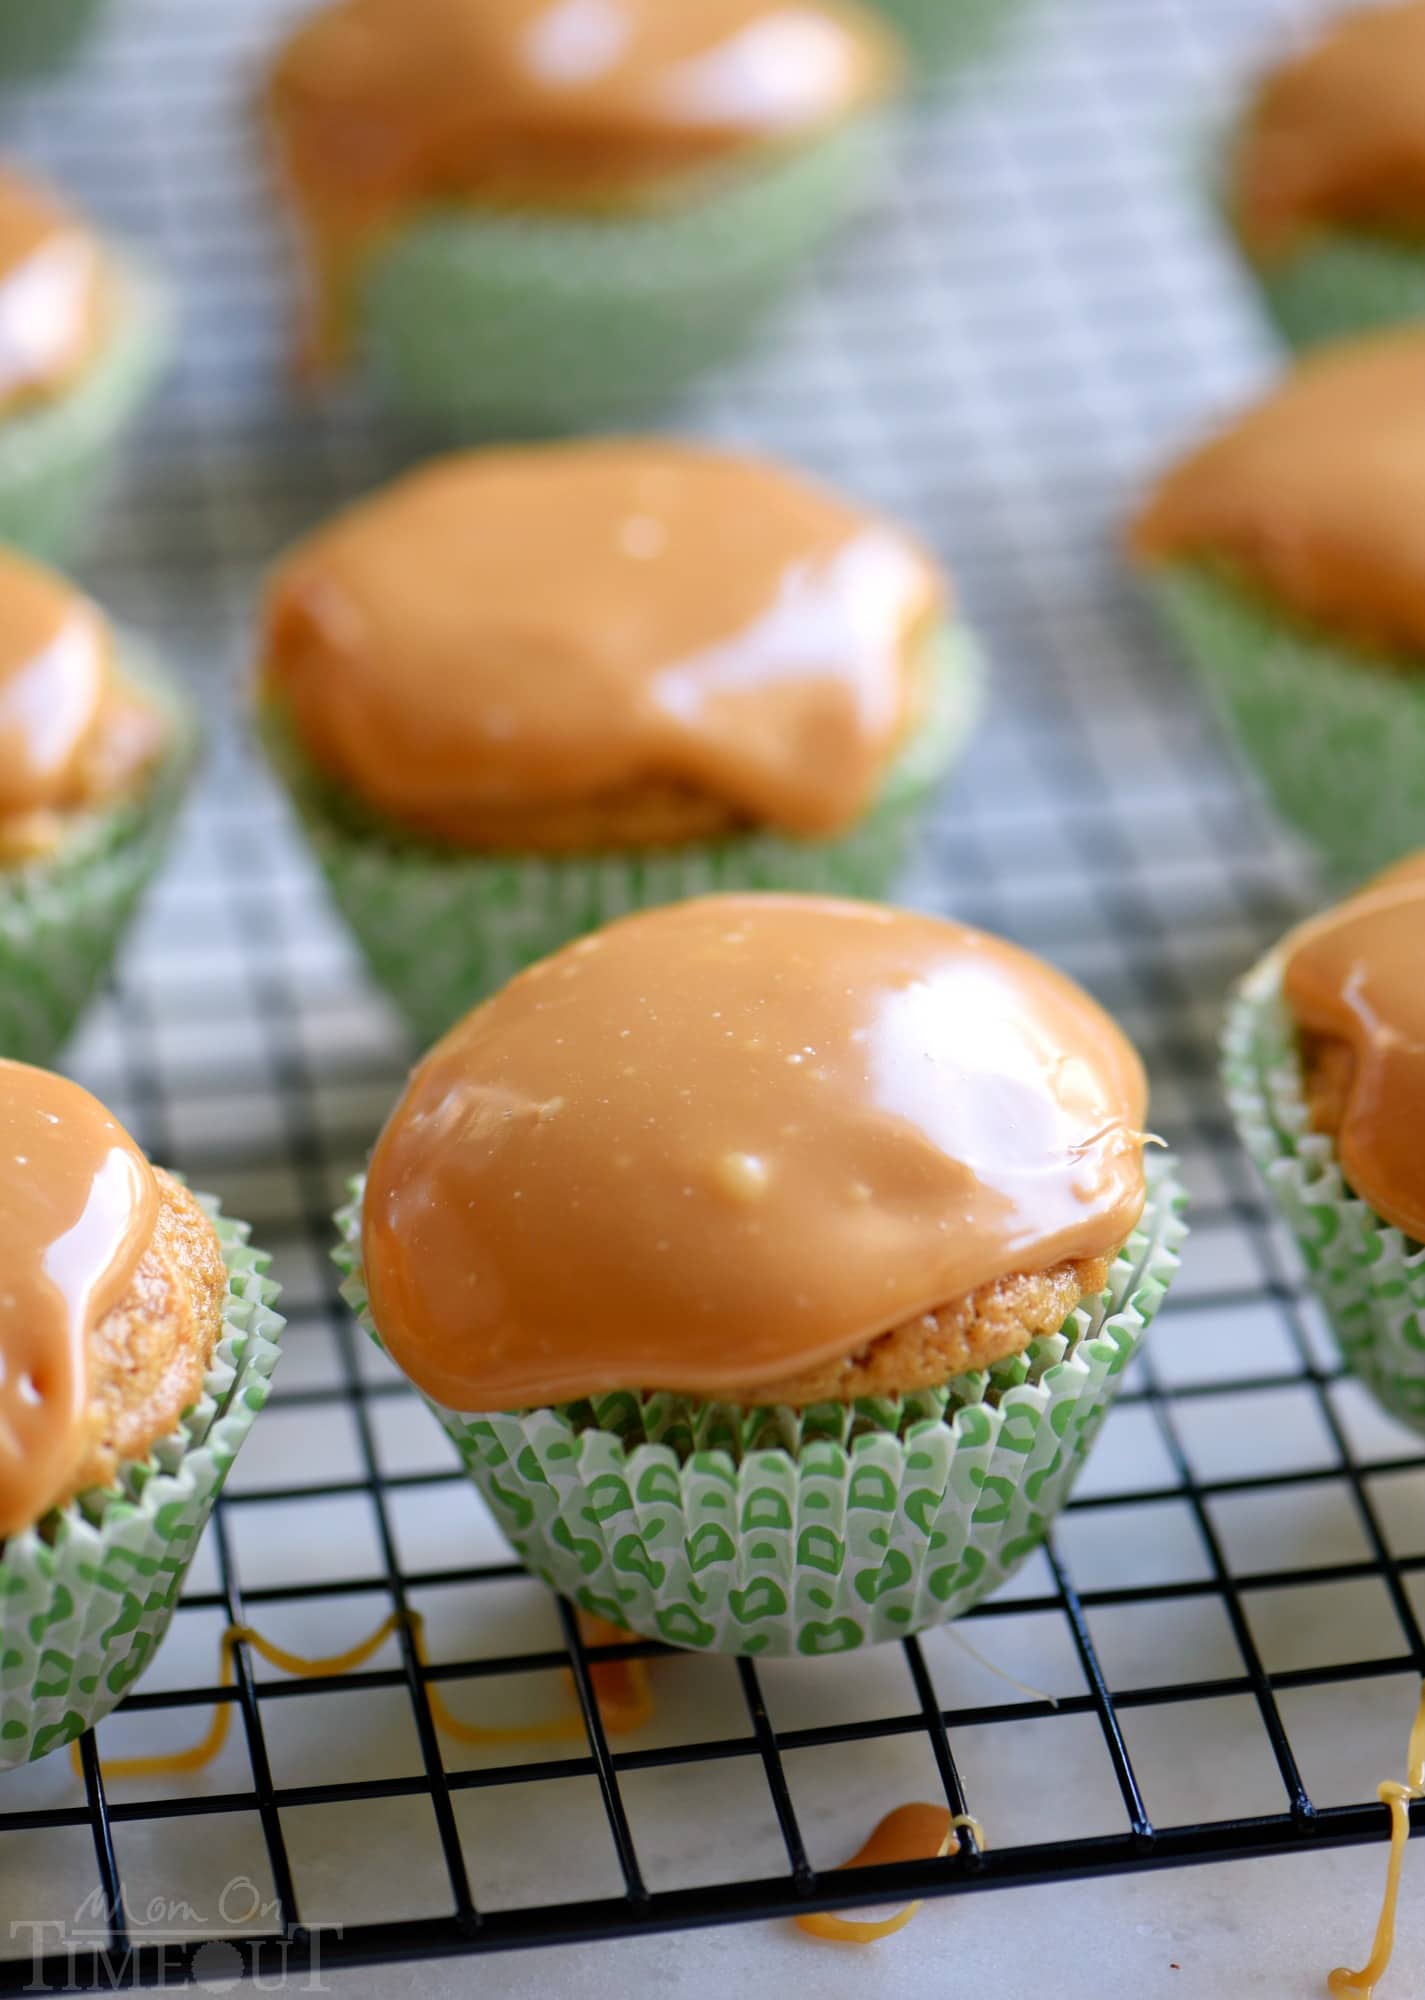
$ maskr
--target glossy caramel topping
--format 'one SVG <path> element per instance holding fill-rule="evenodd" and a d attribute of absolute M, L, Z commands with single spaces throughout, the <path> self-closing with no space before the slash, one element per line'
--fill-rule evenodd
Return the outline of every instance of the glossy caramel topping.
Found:
<path fill-rule="evenodd" d="M 1424 853 L 1396 866 L 1355 896 L 1301 928 L 1289 941 L 1283 991 L 1291 1014 L 1303 1032 L 1347 1045 L 1353 1059 L 1345 1110 L 1336 1139 L 1342 1174 L 1353 1191 L 1388 1221 L 1416 1240 L 1425 1241 L 1425 954 L 1425 857 Z"/>
<path fill-rule="evenodd" d="M 100 251 L 94 237 L 48 194 L 0 170 L 0 411 L 63 387 L 88 361 L 99 339 L 103 289 Z"/>
<path fill-rule="evenodd" d="M 157 754 L 164 736 L 162 721 L 153 708 L 125 686 L 114 671 L 112 637 L 98 610 L 60 577 L 10 550 L 0 552 L 0 862 L 43 851 L 57 836 L 58 816 L 120 794 Z"/>
<path fill-rule="evenodd" d="M 1132 540 L 1139 557 L 1150 563 L 1194 558 L 1221 562 L 1234 576 L 1306 622 L 1370 645 L 1425 651 L 1425 328 L 1411 327 L 1321 350 L 1302 363 L 1257 405 L 1166 474 L 1135 523 Z"/>
<path fill-rule="evenodd" d="M 79 1086 L 54 1074 L 10 1061 L 0 1061 L 0 1232 L 5 1248 L 5 1278 L 0 1290 L 0 1540 L 36 1521 L 64 1495 L 86 1444 L 86 1342 L 93 1329 L 126 1289 L 155 1227 L 159 1198 L 154 1174 L 133 1142 L 102 1105 Z"/>
<path fill-rule="evenodd" d="M 1144 1077 L 1135 1052 L 1104 1012 L 1067 978 L 1012 946 L 961 926 L 866 905 L 807 897 L 715 897 L 629 918 L 533 967 L 454 1029 L 419 1065 L 374 1152 L 364 1202 L 363 1257 L 374 1317 L 393 1359 L 433 1398 L 467 1412 L 529 1406 L 619 1387 L 710 1392 L 785 1379 L 795 1368 L 838 1355 L 999 1275 L 1116 1250 L 1142 1213 Z"/>
<path fill-rule="evenodd" d="M 1265 264 L 1288 254 L 1316 229 L 1335 225 L 1418 234 L 1425 229 L 1425 0 L 1364 7 L 1334 22 L 1319 39 L 1264 80 L 1244 124 L 1235 161 L 1234 202 L 1237 225 L 1248 249 Z"/>
<path fill-rule="evenodd" d="M 347 291 L 363 256 L 384 231 L 418 208 L 463 201 L 569 208 L 646 199 L 680 178 L 761 148 L 802 140 L 861 111 L 893 87 L 899 64 L 888 31 L 846 0 L 547 0 L 338 0 L 303 23 L 282 51 L 273 70 L 269 105 L 283 167 L 313 258 L 321 318 L 314 359 L 331 361 L 344 345 Z"/>
<path fill-rule="evenodd" d="M 325 774 L 406 827 L 471 846 L 506 844 L 504 828 L 574 804 L 669 784 L 719 800 L 749 821 L 812 836 L 838 831 L 865 810 L 919 706 L 925 638 L 942 605 L 942 584 L 928 558 L 900 532 L 771 466 L 667 442 L 607 442 L 463 454 L 436 463 L 341 516 L 292 554 L 276 575 L 266 619 L 265 682 Z"/>

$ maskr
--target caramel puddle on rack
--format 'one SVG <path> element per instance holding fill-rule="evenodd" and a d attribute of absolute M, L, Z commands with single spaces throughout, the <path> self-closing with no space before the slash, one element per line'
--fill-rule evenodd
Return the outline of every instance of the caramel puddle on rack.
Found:
<path fill-rule="evenodd" d="M 1422 1686 L 1421 1698 L 1409 1739 L 1407 1781 L 1384 1781 L 1377 1790 L 1391 1814 L 1390 1851 L 1382 1910 L 1368 1963 L 1359 1970 L 1338 1967 L 1327 1976 L 1327 1990 L 1334 2000 L 1374 2000 L 1378 1985 L 1388 1970 L 1394 1949 L 1396 1916 L 1404 1859 L 1410 1832 L 1409 1802 L 1425 1796 L 1425 1685 Z"/>
<path fill-rule="evenodd" d="M 970 1815 L 952 1815 L 946 1807 L 914 1802 L 894 1809 L 880 1821 L 864 1845 L 839 1868 L 852 1869 L 949 1856 L 959 1852 L 958 1828 L 970 1828 L 981 1846 L 986 1845 L 981 1827 Z M 870 1945 L 905 1929 L 923 1905 L 918 1899 L 887 1918 L 869 1920 L 846 1918 L 828 1913 L 813 1913 L 795 1918 L 798 1928 L 813 1937 L 831 1942 Z"/>
<path fill-rule="evenodd" d="M 408 1624 L 418 1665 L 427 1667 L 422 1616 L 393 1613 L 369 1636 L 344 1653 L 316 1658 L 297 1655 L 266 1639 L 250 1626 L 229 1625 L 220 1642 L 219 1687 L 233 1685 L 235 1647 L 242 1642 L 279 1670 L 303 1678 L 334 1677 L 356 1670 L 374 1655 L 386 1639 Z M 588 1669 L 605 1730 L 612 1735 L 629 1734 L 651 1720 L 655 1709 L 646 1663 L 640 1660 L 601 1662 L 591 1658 Z M 526 1725 L 487 1728 L 464 1721 L 448 1708 L 438 1686 L 426 1683 L 427 1702 L 436 1729 L 453 1740 L 476 1746 L 584 1739 L 583 1717 L 576 1713 Z M 217 1703 L 208 1731 L 197 1744 L 178 1752 L 104 1760 L 105 1776 L 112 1779 L 184 1775 L 202 1770 L 220 1755 L 229 1733 L 234 1703 Z M 627 1641 L 627 1633 L 602 1621 L 580 1614 L 580 1628 L 587 1647 Z M 71 1759 L 77 1771 L 83 1772 L 77 1743 L 71 1743 Z"/>

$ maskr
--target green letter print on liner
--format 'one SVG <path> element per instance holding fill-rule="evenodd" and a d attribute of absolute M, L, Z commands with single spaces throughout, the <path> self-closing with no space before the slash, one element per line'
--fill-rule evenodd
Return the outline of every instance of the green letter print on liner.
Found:
<path fill-rule="evenodd" d="M 1062 1504 L 1178 1264 L 1184 1198 L 1168 1163 L 1153 1161 L 1144 1220 L 1112 1266 L 1109 1290 L 1001 1369 L 959 1378 L 931 1397 L 841 1409 L 842 1436 L 819 1435 L 804 1422 L 825 1412 L 734 1412 L 670 1397 L 627 1395 L 584 1404 L 475 1417 L 433 1408 L 525 1566 L 585 1609 L 645 1636 L 690 1648 L 747 1656 L 845 1652 L 937 1625 L 969 1609 L 1004 1581 L 1037 1546 Z M 359 1199 L 342 1214 L 344 1295 L 375 1338 L 359 1271 Z M 721 1447 L 680 1450 L 657 1434 L 666 1421 L 668 1434 L 691 1438 L 708 1428 L 725 1440 Z"/>

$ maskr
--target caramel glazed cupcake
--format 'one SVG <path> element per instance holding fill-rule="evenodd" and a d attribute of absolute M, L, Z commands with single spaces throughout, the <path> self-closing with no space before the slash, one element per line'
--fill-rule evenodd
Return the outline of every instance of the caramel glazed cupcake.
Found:
<path fill-rule="evenodd" d="M 521 967 L 626 910 L 720 888 L 798 888 L 875 895 L 889 891 L 923 807 L 966 735 L 977 705 L 978 662 L 934 563 L 907 534 L 772 465 L 665 441 L 609 441 L 467 454 L 432 463 L 335 519 L 282 562 L 268 592 L 259 682 L 263 730 L 340 906 L 372 968 L 420 1037 L 431 1039 Z"/>
<path fill-rule="evenodd" d="M 1268 74 L 1253 95 L 1236 136 L 1225 195 L 1229 221 L 1265 302 L 1287 339 L 1300 346 L 1425 315 L 1425 0 L 1349 10 Z"/>
<path fill-rule="evenodd" d="M 77 1085 L 42 1069 L 0 1060 L 0 1222 L 6 1249 L 6 1281 L 0 1300 L 0 1768 L 34 1759 L 100 1721 L 134 1682 L 167 1628 L 189 1562 L 232 1457 L 265 1397 L 281 1321 L 268 1309 L 276 1288 L 262 1276 L 264 1261 L 245 1248 L 245 1232 L 149 1163 L 105 1108 Z"/>
<path fill-rule="evenodd" d="M 304 20 L 274 60 L 268 95 L 268 121 L 311 274 L 307 360 L 317 376 L 360 361 L 387 403 L 463 435 L 628 421 L 740 344 L 820 243 L 858 206 L 881 163 L 885 106 L 901 81 L 900 47 L 883 22 L 845 0 L 337 0 Z"/>
<path fill-rule="evenodd" d="M 420 1065 L 378 1142 L 360 1199 L 342 1216 L 348 1296 L 369 1329 L 432 1404 L 523 1562 L 589 1611 L 655 1639 L 735 1653 L 839 1652 L 950 1619 L 992 1590 L 1039 1542 L 1060 1505 L 1177 1263 L 1179 1192 L 1166 1168 L 1144 1178 L 1144 1074 L 1132 1046 L 1069 979 L 1009 944 L 953 923 L 835 899 L 729 895 L 632 917 L 530 969 L 458 1026 Z"/>
<path fill-rule="evenodd" d="M 119 438 L 152 387 L 169 350 L 169 311 L 160 286 L 130 253 L 105 242 L 52 195 L 0 165 L 0 539 L 51 560 L 69 559 L 105 481 Z"/>
<path fill-rule="evenodd" d="M 133 641 L 118 638 L 99 609 L 56 574 L 0 549 L 0 1055 L 45 1063 L 62 1047 L 105 972 L 142 892 L 159 864 L 195 755 L 195 733 L 187 706 L 164 674 Z"/>
<path fill-rule="evenodd" d="M 1425 1432 L 1425 853 L 1393 867 L 1355 896 L 1294 932 L 1246 981 L 1230 1012 L 1224 1045 L 1227 1089 L 1241 1134 L 1297 1240 L 1345 1359 L 1395 1417 Z"/>
<path fill-rule="evenodd" d="M 1151 576 L 1155 597 L 1282 816 L 1313 840 L 1338 870 L 1357 879 L 1425 842 L 1425 332 L 1425 327 L 1395 330 L 1318 350 L 1237 419 L 1166 472 L 1133 525 L 1133 551 Z"/>

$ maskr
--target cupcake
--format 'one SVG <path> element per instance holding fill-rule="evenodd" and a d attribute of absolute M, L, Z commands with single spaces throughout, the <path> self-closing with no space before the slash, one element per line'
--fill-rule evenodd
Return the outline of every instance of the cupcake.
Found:
<path fill-rule="evenodd" d="M 947 608 L 946 584 L 926 554 L 900 530 L 770 464 L 651 439 L 485 451 L 438 460 L 340 516 L 285 558 L 268 590 L 258 683 L 263 729 L 339 905 L 380 982 L 422 1039 L 429 1040 L 523 966 L 625 911 L 713 889 L 780 887 L 881 895 L 899 868 L 914 821 L 968 729 L 978 683 L 972 648 Z"/>
<path fill-rule="evenodd" d="M 1238 128 L 1223 194 L 1230 226 L 1271 313 L 1288 341 L 1299 347 L 1425 315 L 1425 0 L 1360 8 L 1341 17 L 1261 82 Z"/>
<path fill-rule="evenodd" d="M 265 1260 L 246 1247 L 246 1231 L 149 1162 L 106 1108 L 75 1083 L 44 1070 L 0 1059 L 0 1207 L 6 1244 L 6 1281 L 0 1301 L 0 1770 L 36 1759 L 101 1721 L 141 1673 L 167 1629 L 187 1568 L 228 1467 L 267 1393 L 281 1322 L 270 1309 L 277 1288 L 264 1277 Z"/>
<path fill-rule="evenodd" d="M 847 0 L 501 0 L 339 0 L 302 24 L 273 62 L 267 117 L 311 276 L 306 359 L 319 374 L 358 360 L 386 401 L 406 414 L 469 434 L 575 426 L 644 411 L 737 346 L 807 257 L 860 202 L 879 160 L 884 108 L 900 77 L 899 45 L 878 18 Z"/>
<path fill-rule="evenodd" d="M 1225 1079 L 1238 1129 L 1298 1244 L 1345 1360 L 1393 1416 L 1425 1433 L 1425 975 L 1425 855 L 1418 852 L 1324 915 L 1300 927 L 1249 976 L 1231 1006 L 1225 1036 Z"/>
<path fill-rule="evenodd" d="M 72 555 L 110 468 L 121 435 L 150 391 L 168 351 L 168 313 L 156 283 L 130 256 L 107 244 L 49 193 L 0 168 L 0 539 L 52 560 Z"/>
<path fill-rule="evenodd" d="M 139 647 L 115 634 L 99 609 L 60 577 L 16 553 L 0 550 L 0 1055 L 47 1063 L 66 1041 L 109 965 L 142 893 L 159 864 L 195 756 L 195 733 L 186 704 Z"/>
<path fill-rule="evenodd" d="M 1176 1266 L 1179 1194 L 1167 1169 L 1144 1176 L 1144 1075 L 1133 1048 L 1098 1006 L 1064 976 L 1015 947 L 957 924 L 849 901 L 769 895 L 711 897 L 625 919 L 528 970 L 451 1032 L 416 1069 L 341 1220 L 346 1295 L 367 1328 L 432 1405 L 523 1563 L 594 1616 L 675 1645 L 745 1654 L 838 1653 L 936 1624 L 978 1603 L 1036 1547 L 1063 1500 Z"/>
<path fill-rule="evenodd" d="M 10 81 L 57 69 L 69 58 L 90 29 L 102 9 L 103 0 L 5 0 L 0 10 L 0 81 Z"/>
<path fill-rule="evenodd" d="M 1425 332 L 1425 326 L 1366 337 L 1315 353 L 1228 429 L 1167 472 L 1133 525 L 1132 544 L 1164 613 L 1280 812 L 1348 876 L 1360 877 L 1425 841 Z"/>

